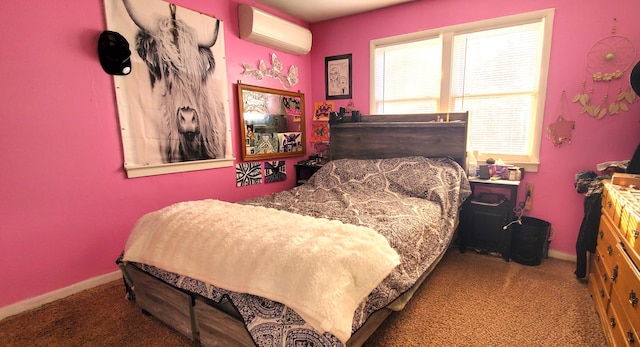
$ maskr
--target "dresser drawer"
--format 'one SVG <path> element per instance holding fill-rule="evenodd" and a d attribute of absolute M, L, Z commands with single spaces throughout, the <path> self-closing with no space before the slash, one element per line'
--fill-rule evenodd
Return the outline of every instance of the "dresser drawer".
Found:
<path fill-rule="evenodd" d="M 615 186 L 605 185 L 602 196 L 602 208 L 603 214 L 608 215 L 611 220 L 615 220 L 614 216 L 615 212 L 615 200 L 614 196 L 615 192 Z"/>
<path fill-rule="evenodd" d="M 626 313 L 631 322 L 634 322 L 633 326 L 636 331 L 640 331 L 640 273 L 637 267 L 633 264 L 620 245 L 618 245 L 619 250 L 616 262 L 617 270 L 616 268 L 617 274 L 613 287 L 617 294 L 621 307 Z M 640 341 L 637 342 L 640 346 Z"/>
<path fill-rule="evenodd" d="M 602 194 L 602 212 L 611 218 L 612 221 L 614 221 L 616 226 L 620 220 L 620 209 L 615 208 L 620 206 L 620 199 L 616 199 L 617 192 L 616 189 L 617 186 L 609 185 L 605 185 Z"/>
<path fill-rule="evenodd" d="M 617 246 L 620 242 L 618 232 L 613 227 L 609 218 L 605 214 L 601 218 L 599 227 L 596 251 L 599 255 L 607 274 L 611 277 L 613 273 L 613 268 L 614 268 L 617 255 L 620 251 Z"/>
<path fill-rule="evenodd" d="M 590 295 L 595 299 L 602 300 L 602 304 L 603 312 L 606 311 L 609 306 L 609 297 L 611 294 L 611 287 L 613 284 L 609 275 L 605 269 L 602 260 L 602 256 L 597 248 L 595 253 L 591 256 L 592 261 L 591 264 L 589 280 L 589 289 L 594 291 Z"/>
<path fill-rule="evenodd" d="M 633 206 L 627 206 L 630 208 L 626 208 L 622 211 L 620 229 L 620 233 L 625 241 L 628 250 L 636 262 L 640 263 L 640 216 L 638 213 L 639 209 L 632 209 Z"/>
<path fill-rule="evenodd" d="M 595 253 L 590 258 L 590 268 L 588 289 L 590 295 L 594 301 L 595 308 L 602 320 L 606 320 L 606 312 L 609 306 L 610 298 L 611 282 L 606 274 L 600 257 Z"/>
<path fill-rule="evenodd" d="M 635 326 L 639 323 L 628 316 L 629 312 L 625 310 L 624 298 L 622 296 L 618 291 L 616 286 L 614 286 L 612 294 L 610 308 L 607 314 L 609 321 L 609 330 L 615 346 L 638 346 L 640 342 L 638 338 L 638 330 Z"/>

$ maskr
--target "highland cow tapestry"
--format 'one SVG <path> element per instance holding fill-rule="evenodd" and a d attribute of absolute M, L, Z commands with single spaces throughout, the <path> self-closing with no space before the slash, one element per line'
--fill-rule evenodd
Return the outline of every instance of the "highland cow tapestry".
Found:
<path fill-rule="evenodd" d="M 124 153 L 124 164 L 128 177 L 132 177 L 233 166 L 225 59 L 223 22 L 213 17 L 183 8 L 161 0 L 104 0 L 108 30 L 115 31 L 126 37 L 130 47 L 132 72 L 128 75 L 114 77 Z"/>

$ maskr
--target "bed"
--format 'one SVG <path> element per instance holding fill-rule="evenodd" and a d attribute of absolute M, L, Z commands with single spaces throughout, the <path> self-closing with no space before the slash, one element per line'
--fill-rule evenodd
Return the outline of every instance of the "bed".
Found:
<path fill-rule="evenodd" d="M 202 345 L 221 346 L 361 346 L 391 312 L 402 310 L 423 281 L 438 263 L 454 238 L 460 207 L 471 192 L 464 170 L 468 113 L 445 114 L 362 116 L 362 122 L 352 122 L 346 116 L 340 124 L 331 124 L 330 160 L 304 184 L 289 190 L 232 204 L 210 199 L 176 204 L 144 216 L 137 223 L 123 253 L 116 261 L 122 271 L 129 298 L 135 301 L 142 309 Z M 190 240 L 203 240 L 202 234 L 174 237 L 183 230 L 203 227 L 210 230 L 213 225 L 223 225 L 199 244 L 213 243 L 212 249 L 195 250 Z M 260 236 L 258 240 L 245 237 L 256 230 Z M 191 262 L 186 270 L 175 264 Z M 160 260 L 149 255 L 161 252 Z M 308 237 L 328 232 L 326 237 Z M 210 258 L 197 258 L 200 253 Z M 209 215 L 214 210 L 222 213 Z"/>

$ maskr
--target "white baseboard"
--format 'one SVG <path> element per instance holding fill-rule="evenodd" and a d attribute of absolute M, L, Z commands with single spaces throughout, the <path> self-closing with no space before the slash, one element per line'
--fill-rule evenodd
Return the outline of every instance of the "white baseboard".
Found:
<path fill-rule="evenodd" d="M 550 249 L 548 253 L 548 257 L 575 262 L 577 261 L 577 256 L 575 255 L 570 254 Z"/>
<path fill-rule="evenodd" d="M 122 274 L 120 270 L 113 271 L 114 272 L 94 277 L 78 283 L 35 297 L 31 298 L 0 308 L 0 320 L 38 307 L 43 305 L 66 297 L 79 292 L 122 278 Z"/>

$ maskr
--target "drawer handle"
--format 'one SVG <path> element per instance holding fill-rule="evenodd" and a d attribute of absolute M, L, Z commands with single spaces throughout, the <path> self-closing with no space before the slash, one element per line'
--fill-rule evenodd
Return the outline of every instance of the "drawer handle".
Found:
<path fill-rule="evenodd" d="M 604 237 L 604 233 L 602 229 L 601 231 L 600 229 L 599 234 L 600 239 L 603 239 Z"/>
<path fill-rule="evenodd" d="M 607 202 L 607 207 L 610 208 L 612 207 L 612 202 L 610 201 Z"/>
<path fill-rule="evenodd" d="M 608 245 L 607 249 L 607 253 L 611 256 L 613 253 L 613 249 L 611 245 Z"/>
<path fill-rule="evenodd" d="M 611 317 L 609 321 L 610 325 L 610 326 L 615 328 L 616 324 L 615 318 Z"/>
<path fill-rule="evenodd" d="M 613 281 L 617 281 L 616 280 L 618 276 L 618 267 L 619 269 L 618 265 L 615 265 L 613 269 L 613 273 L 612 278 Z"/>
<path fill-rule="evenodd" d="M 604 290 L 602 289 L 600 289 L 600 294 L 601 298 L 604 298 L 605 294 Z"/>
<path fill-rule="evenodd" d="M 634 239 L 638 239 L 640 236 L 640 231 L 636 229 L 633 234 Z"/>
<path fill-rule="evenodd" d="M 631 290 L 629 294 L 629 303 L 633 306 L 631 307 L 636 307 L 638 303 L 638 298 L 634 290 Z"/>
<path fill-rule="evenodd" d="M 603 281 L 606 282 L 608 281 L 608 275 L 605 273 L 603 276 Z"/>
<path fill-rule="evenodd" d="M 634 344 L 635 342 L 634 334 L 632 330 L 629 330 L 627 333 L 627 340 L 629 344 Z"/>

